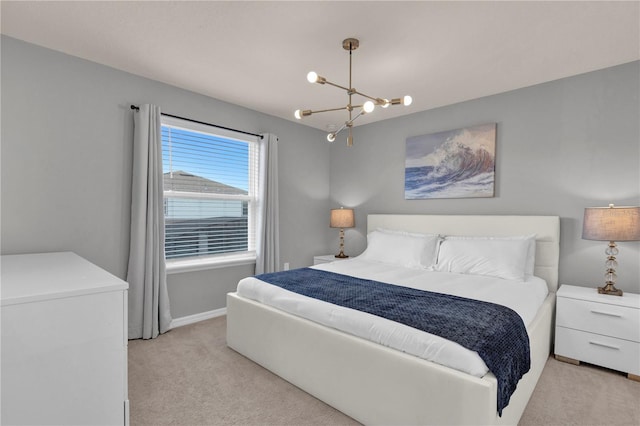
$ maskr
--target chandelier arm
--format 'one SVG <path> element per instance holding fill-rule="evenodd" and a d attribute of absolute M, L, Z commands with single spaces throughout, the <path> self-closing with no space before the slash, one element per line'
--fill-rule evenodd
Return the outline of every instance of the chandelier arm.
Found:
<path fill-rule="evenodd" d="M 333 132 L 336 136 L 338 134 L 347 127 L 346 121 L 337 131 Z"/>
<path fill-rule="evenodd" d="M 367 113 L 363 110 L 361 110 L 356 116 L 351 119 L 346 123 L 344 124 L 347 126 L 351 125 L 356 119 L 362 115 L 366 114 Z"/>
<path fill-rule="evenodd" d="M 343 130 L 347 127 L 347 122 L 345 122 L 339 129 L 331 133 L 335 136 L 334 137 L 336 136 Z"/>
<path fill-rule="evenodd" d="M 310 111 L 312 115 L 313 114 L 318 113 L 335 111 L 344 110 L 348 109 L 347 105 L 343 107 L 335 108 L 320 110 Z"/>
<path fill-rule="evenodd" d="M 345 122 L 338 130 L 333 132 L 335 136 L 336 135 L 339 134 L 341 131 L 348 127 L 359 117 L 365 113 L 362 109 L 357 115 L 348 121 Z"/>
<path fill-rule="evenodd" d="M 361 110 L 357 115 L 348 121 L 343 124 L 339 129 L 333 132 L 332 133 L 334 137 L 334 138 L 343 130 L 348 127 L 349 129 L 350 135 L 352 138 L 351 134 L 351 130 L 352 124 L 356 119 L 362 115 L 366 114 L 365 110 Z"/>
<path fill-rule="evenodd" d="M 351 91 L 350 90 L 349 88 L 333 83 L 327 80 L 325 80 L 325 84 L 331 85 L 338 88 L 345 90 L 347 92 Z"/>
<path fill-rule="evenodd" d="M 348 121 L 345 122 L 337 131 L 333 132 L 336 135 L 346 128 L 351 126 L 351 125 L 357 118 L 365 113 L 364 111 L 360 111 L 356 116 Z"/>
<path fill-rule="evenodd" d="M 364 94 L 360 92 L 354 90 L 354 92 L 353 93 L 369 99 L 377 103 L 380 98 L 371 97 L 371 96 Z"/>
<path fill-rule="evenodd" d="M 390 100 L 381 98 L 376 98 L 357 91 L 354 91 L 354 93 L 371 100 L 377 105 L 382 105 L 386 102 L 390 105 L 395 105 L 402 104 L 402 98 L 394 98 Z"/>

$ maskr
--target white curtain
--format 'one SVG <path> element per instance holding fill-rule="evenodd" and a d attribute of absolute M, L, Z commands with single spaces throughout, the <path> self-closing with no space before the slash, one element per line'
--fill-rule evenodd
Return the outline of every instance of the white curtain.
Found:
<path fill-rule="evenodd" d="M 128 318 L 129 324 L 128 335 L 129 339 L 141 338 L 146 339 L 154 338 L 168 330 L 171 321 L 165 269 L 162 154 L 161 129 L 161 119 L 160 108 L 154 105 L 139 105 L 139 110 L 134 112 L 134 138 L 130 248 L 127 279 L 129 286 Z"/>
<path fill-rule="evenodd" d="M 260 143 L 260 160 L 259 169 L 260 173 L 259 186 L 259 201 L 257 222 L 256 263 L 255 273 L 258 274 L 278 271 L 280 262 L 279 243 L 278 174 L 278 138 L 271 134 L 263 134 Z"/>

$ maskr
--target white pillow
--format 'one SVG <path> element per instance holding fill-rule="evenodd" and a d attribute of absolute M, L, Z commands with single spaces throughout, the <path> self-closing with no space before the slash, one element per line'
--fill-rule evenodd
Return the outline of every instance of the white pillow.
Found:
<path fill-rule="evenodd" d="M 439 271 L 493 276 L 501 278 L 523 281 L 527 277 L 528 267 L 533 274 L 533 266 L 535 258 L 535 236 L 517 237 L 469 237 L 447 236 L 440 247 L 436 268 Z M 531 240 L 533 240 L 533 260 L 529 262 L 529 254 L 532 245 Z"/>
<path fill-rule="evenodd" d="M 524 273 L 527 279 L 534 275 L 536 248 L 536 234 L 531 234 L 529 235 L 515 236 L 493 237 L 460 236 L 449 236 L 443 237 L 451 240 L 456 239 L 497 240 L 525 240 L 528 245 L 527 256 Z"/>
<path fill-rule="evenodd" d="M 526 236 L 518 237 L 511 237 L 514 239 L 523 239 L 528 242 L 528 246 L 527 257 L 525 267 L 525 278 L 533 277 L 535 267 L 536 245 L 536 235 L 534 234 Z"/>
<path fill-rule="evenodd" d="M 377 228 L 376 230 L 384 233 L 408 236 L 423 238 L 426 238 L 428 241 L 422 256 L 421 263 L 425 268 L 433 270 L 437 261 L 437 257 L 439 246 L 443 239 L 441 235 L 437 234 L 412 232 L 382 228 Z"/>
<path fill-rule="evenodd" d="M 368 234 L 368 245 L 366 250 L 360 257 L 363 259 L 401 266 L 412 268 L 433 268 L 436 262 L 437 256 L 437 250 L 440 239 L 439 235 L 425 234 L 417 234 L 404 232 L 384 230 L 378 229 Z"/>

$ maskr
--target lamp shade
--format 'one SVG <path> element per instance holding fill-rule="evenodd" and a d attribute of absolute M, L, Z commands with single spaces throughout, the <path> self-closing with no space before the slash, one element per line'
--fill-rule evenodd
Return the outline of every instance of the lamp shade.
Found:
<path fill-rule="evenodd" d="M 330 223 L 330 227 L 335 228 L 349 228 L 354 227 L 354 213 L 352 209 L 339 208 L 341 209 L 332 209 L 331 212 Z"/>
<path fill-rule="evenodd" d="M 584 214 L 582 238 L 590 240 L 607 241 L 636 241 L 640 240 L 640 207 L 615 207 L 611 205 L 608 207 L 595 207 L 585 208 Z"/>

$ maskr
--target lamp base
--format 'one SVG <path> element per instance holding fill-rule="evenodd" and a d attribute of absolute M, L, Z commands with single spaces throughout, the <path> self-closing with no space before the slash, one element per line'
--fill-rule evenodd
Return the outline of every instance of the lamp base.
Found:
<path fill-rule="evenodd" d="M 350 257 L 342 252 L 338 253 L 340 254 L 335 255 L 335 258 L 339 258 L 341 259 L 348 258 Z"/>
<path fill-rule="evenodd" d="M 597 290 L 599 294 L 612 295 L 617 296 L 621 296 L 623 295 L 623 291 L 619 289 L 615 288 L 616 287 L 612 284 L 607 284 L 606 286 L 602 287 L 598 287 Z"/>

